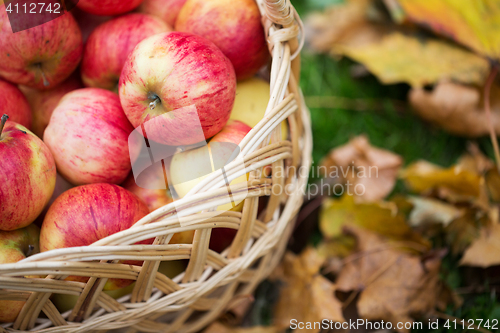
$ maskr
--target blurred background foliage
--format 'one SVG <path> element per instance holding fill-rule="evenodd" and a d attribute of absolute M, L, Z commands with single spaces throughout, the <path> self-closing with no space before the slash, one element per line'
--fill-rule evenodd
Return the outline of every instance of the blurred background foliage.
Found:
<path fill-rule="evenodd" d="M 328 55 L 314 53 L 306 46 L 302 54 L 301 86 L 311 113 L 314 143 L 313 158 L 316 165 L 332 148 L 345 144 L 356 135 L 367 134 L 372 145 L 384 148 L 394 152 L 403 157 L 405 165 L 423 159 L 442 166 L 452 166 L 464 152 L 470 139 L 450 134 L 442 129 L 426 122 L 413 113 L 407 101 L 407 96 L 411 86 L 404 84 L 382 85 L 376 77 L 368 73 L 360 76 L 355 75 L 360 64 L 344 57 L 337 61 Z M 491 283 L 498 285 L 498 281 L 491 281 L 487 272 L 480 272 L 485 288 L 481 291 L 466 289 L 472 274 L 478 274 L 477 270 L 458 266 L 459 257 L 449 254 L 442 260 L 441 277 L 464 298 L 463 305 L 455 309 L 450 305 L 445 313 L 460 318 L 492 319 L 500 317 L 500 305 L 495 289 L 490 288 Z M 324 10 L 328 5 L 341 4 L 343 0 L 294 0 L 293 4 L 303 19 L 312 12 Z M 488 137 L 473 139 L 486 155 L 493 159 L 492 144 Z M 406 189 L 399 180 L 393 194 L 406 193 Z M 316 240 L 321 237 L 317 231 L 312 237 L 310 241 Z M 453 331 L 443 327 L 441 322 L 439 332 Z M 259 289 L 260 293 L 270 287 L 265 284 Z"/>

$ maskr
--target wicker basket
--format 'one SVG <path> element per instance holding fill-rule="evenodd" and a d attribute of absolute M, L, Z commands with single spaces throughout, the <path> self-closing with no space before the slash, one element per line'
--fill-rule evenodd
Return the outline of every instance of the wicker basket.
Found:
<path fill-rule="evenodd" d="M 197 193 L 163 207 L 148 215 L 131 228 L 101 240 L 89 246 L 54 250 L 32 256 L 18 263 L 0 265 L 0 300 L 27 301 L 15 322 L 2 325 L 7 331 L 74 332 L 107 331 L 117 329 L 124 332 L 194 332 L 203 328 L 243 295 L 249 295 L 277 264 L 281 258 L 292 230 L 297 212 L 301 205 L 311 161 L 312 140 L 309 115 L 297 83 L 300 71 L 301 21 L 288 0 L 258 0 L 270 50 L 273 58 L 270 77 L 271 95 L 265 118 L 249 132 L 239 146 L 246 166 L 241 171 L 229 164 L 226 168 L 227 174 L 250 171 L 248 186 L 248 192 L 241 213 L 229 211 L 214 217 L 209 217 L 210 208 L 218 206 L 218 199 L 223 191 L 218 176 L 208 177 L 197 187 Z M 208 249 L 212 229 L 220 227 L 238 229 L 231 246 L 220 254 Z M 108 278 L 124 278 L 136 280 L 132 293 L 117 300 L 100 291 Z M 186 270 L 173 280 L 157 272 L 160 261 L 189 259 Z M 72 311 L 61 314 L 50 300 L 51 294 L 78 295 L 78 302 Z M 193 244 L 168 245 L 173 233 L 195 229 Z M 280 123 L 287 118 L 291 134 L 288 141 L 281 141 Z M 64 280 L 69 274 L 90 277 L 87 283 Z M 146 236 L 155 238 L 153 245 L 129 245 Z M 266 165 L 285 172 L 272 172 L 272 176 L 267 178 L 260 175 Z M 118 260 L 144 260 L 143 267 L 121 264 Z M 184 224 L 175 215 L 182 210 Z M 236 198 L 240 194 L 237 189 L 232 193 Z M 38 275 L 46 278 L 25 278 Z M 287 192 L 281 191 L 286 186 Z"/>

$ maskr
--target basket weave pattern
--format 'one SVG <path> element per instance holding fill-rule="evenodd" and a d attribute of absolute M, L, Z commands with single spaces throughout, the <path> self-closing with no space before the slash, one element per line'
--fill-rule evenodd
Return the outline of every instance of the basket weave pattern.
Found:
<path fill-rule="evenodd" d="M 209 212 L 220 204 L 225 192 L 223 187 L 224 181 L 220 175 L 212 174 L 196 186 L 193 192 L 174 204 L 167 205 L 149 214 L 129 229 L 103 239 L 89 246 L 53 250 L 32 256 L 18 263 L 0 265 L 0 300 L 27 301 L 15 322 L 3 325 L 8 331 L 67 332 L 107 331 L 120 328 L 124 332 L 195 332 L 214 320 L 238 298 L 251 294 L 259 282 L 266 278 L 281 258 L 301 204 L 311 162 L 312 143 L 309 114 L 297 83 L 300 70 L 301 22 L 289 0 L 258 0 L 272 58 L 270 82 L 271 96 L 265 118 L 251 130 L 239 145 L 244 159 L 245 169 L 231 163 L 225 167 L 226 174 L 234 179 L 249 171 L 249 184 L 240 184 L 231 189 L 234 200 L 245 199 L 242 212 L 228 211 L 216 216 Z M 209 249 L 211 230 L 219 227 L 239 230 L 231 246 L 220 254 Z M 116 300 L 101 291 L 109 278 L 117 278 L 137 280 L 131 294 Z M 189 259 L 187 269 L 173 280 L 157 272 L 160 261 Z M 74 310 L 61 314 L 50 300 L 50 296 L 55 293 L 79 296 Z M 193 244 L 168 244 L 173 234 L 188 230 L 195 230 Z M 289 140 L 281 141 L 281 122 L 287 119 L 290 130 Z M 87 283 L 63 280 L 70 275 L 90 277 Z M 143 267 L 121 264 L 123 260 L 144 260 Z M 154 245 L 131 245 L 138 241 L 155 237 Z M 272 177 L 262 177 L 262 168 L 269 165 L 273 168 Z M 46 278 L 27 278 L 40 275 Z M 182 224 L 178 215 L 182 211 Z"/>

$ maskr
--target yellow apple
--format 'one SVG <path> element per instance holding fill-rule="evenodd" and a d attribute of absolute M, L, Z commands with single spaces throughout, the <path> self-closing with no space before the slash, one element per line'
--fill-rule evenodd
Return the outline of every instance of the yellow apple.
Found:
<path fill-rule="evenodd" d="M 218 168 L 214 168 L 211 163 L 217 164 L 217 160 L 224 161 L 231 155 L 232 151 L 231 147 L 220 146 L 220 149 L 215 148 L 214 143 L 230 143 L 237 145 L 251 129 L 248 125 L 240 121 L 230 120 L 224 128 L 216 135 L 212 138 L 207 146 L 185 151 L 173 156 L 170 167 L 170 178 L 176 193 L 180 199 L 183 197 L 196 185 L 208 176 L 208 174 Z M 241 210 L 241 202 L 236 204 L 236 207 L 230 203 L 219 206 L 217 210 Z M 242 175 L 231 182 L 233 185 L 238 183 L 247 181 L 247 175 Z"/>
<path fill-rule="evenodd" d="M 252 128 L 256 126 L 264 117 L 265 112 L 270 99 L 270 86 L 268 82 L 258 77 L 254 77 L 244 81 L 240 81 L 237 83 L 236 96 L 233 108 L 229 119 L 242 121 Z M 282 132 L 282 139 L 287 140 L 288 127 L 287 122 L 283 121 L 281 124 Z"/>

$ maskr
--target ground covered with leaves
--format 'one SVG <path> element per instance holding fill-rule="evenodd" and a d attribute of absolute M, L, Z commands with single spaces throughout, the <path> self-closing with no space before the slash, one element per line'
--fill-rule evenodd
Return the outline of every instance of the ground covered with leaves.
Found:
<path fill-rule="evenodd" d="M 301 85 L 311 113 L 314 139 L 314 163 L 308 195 L 300 213 L 288 250 L 278 268 L 254 293 L 231 307 L 224 317 L 204 331 L 209 332 L 269 333 L 289 331 L 293 322 L 312 323 L 326 319 L 330 323 L 363 322 L 360 326 L 296 329 L 305 332 L 347 331 L 366 332 L 431 332 L 468 331 L 495 332 L 500 328 L 500 225 L 499 221 L 500 177 L 489 132 L 500 134 L 500 80 L 494 77 L 500 56 L 500 2 L 495 0 L 476 1 L 426 0 L 294 0 L 294 4 L 306 24 L 308 43 L 302 55 Z"/>

